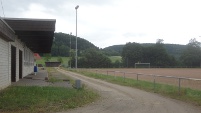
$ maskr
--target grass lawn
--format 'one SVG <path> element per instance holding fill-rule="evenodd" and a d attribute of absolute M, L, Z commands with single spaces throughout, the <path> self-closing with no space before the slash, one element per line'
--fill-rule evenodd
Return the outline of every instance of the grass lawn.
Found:
<path fill-rule="evenodd" d="M 121 61 L 121 56 L 110 56 L 109 58 L 111 59 L 112 63 L 113 63 L 117 60 Z M 43 58 L 42 56 L 40 60 L 36 60 L 37 65 L 38 64 L 43 64 L 41 65 L 45 66 L 45 62 L 44 57 Z M 67 65 L 70 58 L 68 57 L 61 57 L 63 61 L 63 64 L 66 65 Z M 50 61 L 57 61 L 58 57 L 51 57 Z"/>
<path fill-rule="evenodd" d="M 29 87 L 25 86 L 11 86 L 0 92 L 0 112 L 5 113 L 15 112 L 20 113 L 26 113 L 30 112 L 34 113 L 45 112 L 50 112 L 66 110 L 72 108 L 78 107 L 83 105 L 94 101 L 98 95 L 95 93 L 89 90 L 81 89 L 79 90 L 75 89 L 71 89 L 60 87 L 43 87 L 33 86 Z"/>
<path fill-rule="evenodd" d="M 120 56 L 111 56 L 109 57 L 111 60 L 113 64 L 116 60 L 119 60 L 121 63 L 122 57 Z"/>
<path fill-rule="evenodd" d="M 43 64 L 41 65 L 45 66 L 45 62 L 44 57 L 40 57 L 42 58 L 40 60 L 36 60 L 37 65 L 38 64 Z M 61 57 L 63 61 L 63 64 L 67 65 L 70 58 L 68 57 Z M 59 58 L 57 57 L 51 57 L 50 61 L 59 61 L 57 59 Z"/>
<path fill-rule="evenodd" d="M 67 110 L 73 108 L 79 107 L 84 105 L 95 101 L 99 96 L 97 93 L 84 87 L 80 89 L 69 88 L 61 87 L 54 87 L 48 86 L 44 87 L 34 86 L 11 86 L 1 91 L 0 92 L 0 113 L 14 113 L 12 112 L 19 113 L 38 113 L 53 112 Z M 53 68 L 47 68 L 48 73 L 50 77 L 49 82 L 55 83 L 56 82 L 61 82 L 61 80 L 57 78 L 55 78 L 59 76 L 69 80 L 73 85 L 73 80 L 65 76 L 58 72 Z"/>

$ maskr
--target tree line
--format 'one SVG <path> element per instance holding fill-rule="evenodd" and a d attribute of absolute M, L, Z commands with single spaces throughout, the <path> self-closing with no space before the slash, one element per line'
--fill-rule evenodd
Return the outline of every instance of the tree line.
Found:
<path fill-rule="evenodd" d="M 195 39 L 191 39 L 184 50 L 185 51 L 182 51 L 180 56 L 177 60 L 173 55 L 170 55 L 168 54 L 166 49 L 164 48 L 163 39 L 158 39 L 155 45 L 144 47 L 141 45 L 137 43 L 127 43 L 123 48 L 122 55 L 122 59 L 123 67 L 132 67 L 136 66 L 133 64 L 138 63 L 150 63 L 151 65 L 151 67 L 201 67 L 201 43 L 199 42 L 194 38 Z"/>
<path fill-rule="evenodd" d="M 133 42 L 126 43 L 123 47 L 120 45 L 116 48 L 104 50 L 105 49 L 100 49 L 88 41 L 84 39 L 78 37 L 78 41 L 77 39 L 78 45 L 78 68 L 101 68 L 126 67 L 131 68 L 135 66 L 135 63 L 150 63 L 152 68 L 153 67 L 200 67 L 201 65 L 201 43 L 199 42 L 195 39 L 191 39 L 187 45 L 183 46 L 182 51 L 179 48 L 175 57 L 175 54 L 168 54 L 170 53 L 168 52 L 173 50 L 171 49 L 168 50 L 166 45 L 163 43 L 163 39 L 158 39 L 155 44 L 141 44 Z M 55 38 L 53 42 L 51 55 L 53 56 L 57 56 L 70 57 L 70 61 L 68 62 L 68 66 L 74 67 L 75 65 L 75 36 L 69 35 L 70 34 L 59 33 L 55 33 Z M 115 55 L 119 55 L 119 52 L 122 58 L 121 60 L 117 60 L 114 62 L 111 61 L 108 56 L 112 54 Z M 170 45 L 169 49 L 172 46 Z"/>
<path fill-rule="evenodd" d="M 174 57 L 167 54 L 165 47 L 164 49 L 163 41 L 162 39 L 158 39 L 155 45 L 146 47 L 144 47 L 138 43 L 127 43 L 124 47 L 122 52 L 122 56 L 123 66 L 126 67 L 134 67 L 135 65 L 135 63 L 149 63 L 153 66 L 160 67 L 175 66 L 177 63 Z"/>
<path fill-rule="evenodd" d="M 69 34 L 61 33 L 55 33 L 54 36 L 54 38 L 51 50 L 51 55 L 54 56 L 61 56 L 66 57 L 70 56 L 70 55 L 72 51 L 70 50 L 75 50 L 76 46 L 76 36 L 74 36 Z M 79 56 L 81 52 L 89 48 L 99 48 L 95 46 L 95 45 L 84 39 L 79 37 L 77 37 L 77 48 L 79 48 L 78 50 L 78 54 Z"/>

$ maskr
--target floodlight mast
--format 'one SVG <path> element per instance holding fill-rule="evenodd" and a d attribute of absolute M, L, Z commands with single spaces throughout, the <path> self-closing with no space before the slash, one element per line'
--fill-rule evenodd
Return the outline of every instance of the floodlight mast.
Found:
<path fill-rule="evenodd" d="M 72 32 L 70 32 L 70 48 L 69 55 L 71 59 L 71 39 Z M 71 67 L 71 60 L 70 61 L 70 69 Z"/>
<path fill-rule="evenodd" d="M 79 6 L 78 4 L 75 8 L 76 12 L 76 54 L 75 58 L 76 56 L 75 61 L 75 67 L 77 70 L 77 10 L 79 7 Z"/>
<path fill-rule="evenodd" d="M 79 5 L 78 5 L 75 7 L 76 11 L 79 7 Z"/>

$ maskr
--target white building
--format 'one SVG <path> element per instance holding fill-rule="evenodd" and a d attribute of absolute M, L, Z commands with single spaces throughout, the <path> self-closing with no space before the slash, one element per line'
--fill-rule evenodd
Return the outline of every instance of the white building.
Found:
<path fill-rule="evenodd" d="M 33 72 L 34 66 L 34 53 L 49 53 L 51 52 L 51 48 L 54 35 L 56 19 L 33 19 L 11 18 L 0 18 L 0 90 L 8 86 L 13 82 L 15 82 Z"/>

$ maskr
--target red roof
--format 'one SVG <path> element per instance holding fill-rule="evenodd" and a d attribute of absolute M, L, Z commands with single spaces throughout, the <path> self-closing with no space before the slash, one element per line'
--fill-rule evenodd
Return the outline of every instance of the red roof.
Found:
<path fill-rule="evenodd" d="M 34 53 L 34 59 L 39 60 L 41 59 L 40 55 L 38 53 Z"/>

